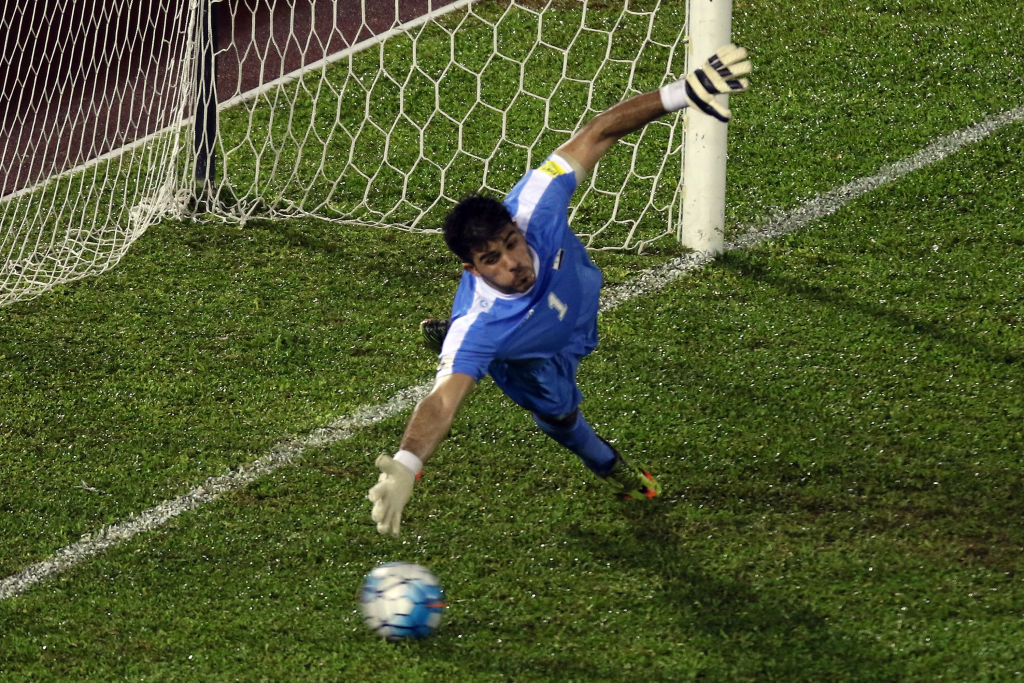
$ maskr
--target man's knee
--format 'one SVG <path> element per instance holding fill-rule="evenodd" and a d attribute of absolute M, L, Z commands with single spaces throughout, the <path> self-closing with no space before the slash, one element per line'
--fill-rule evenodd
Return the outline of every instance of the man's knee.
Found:
<path fill-rule="evenodd" d="M 547 432 L 568 430 L 575 426 L 578 416 L 578 410 L 575 410 L 570 413 L 558 416 L 545 415 L 537 413 L 533 413 L 534 420 L 543 431 Z"/>

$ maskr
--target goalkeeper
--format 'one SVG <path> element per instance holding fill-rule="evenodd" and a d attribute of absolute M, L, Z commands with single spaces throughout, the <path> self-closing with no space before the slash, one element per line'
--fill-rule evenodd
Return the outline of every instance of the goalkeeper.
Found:
<path fill-rule="evenodd" d="M 602 275 L 568 225 L 568 207 L 573 192 L 617 140 L 664 115 L 691 105 L 725 123 L 732 116 L 714 95 L 746 91 L 751 67 L 745 50 L 729 44 L 688 77 L 624 101 L 591 119 L 578 133 L 518 182 L 503 202 L 478 194 L 460 201 L 444 222 L 444 237 L 450 250 L 464 262 L 449 321 L 424 321 L 423 334 L 442 343 L 434 388 L 414 408 L 395 456 L 378 456 L 379 480 L 368 493 L 378 531 L 398 536 L 402 512 L 421 469 L 449 430 L 459 406 L 480 379 L 489 374 L 505 395 L 530 412 L 540 430 L 578 456 L 584 465 L 622 497 L 641 500 L 658 496 L 661 487 L 651 474 L 627 462 L 609 443 L 598 436 L 578 408 L 583 398 L 575 380 L 578 362 L 596 347 L 598 306 Z"/>

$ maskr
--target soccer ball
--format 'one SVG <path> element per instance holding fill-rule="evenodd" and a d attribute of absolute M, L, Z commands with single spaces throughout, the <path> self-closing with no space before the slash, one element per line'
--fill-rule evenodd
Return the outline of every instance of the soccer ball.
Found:
<path fill-rule="evenodd" d="M 365 624 L 376 633 L 391 642 L 426 637 L 439 625 L 446 605 L 443 590 L 436 576 L 427 569 L 415 563 L 393 562 L 378 566 L 366 576 L 360 592 L 361 608 Z"/>

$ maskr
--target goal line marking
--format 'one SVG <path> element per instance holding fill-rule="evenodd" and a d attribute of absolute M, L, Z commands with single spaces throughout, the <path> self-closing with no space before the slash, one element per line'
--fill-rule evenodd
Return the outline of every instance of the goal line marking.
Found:
<path fill-rule="evenodd" d="M 211 478 L 184 494 L 93 532 L 58 550 L 49 558 L 33 564 L 0 581 L 0 601 L 19 595 L 35 585 L 96 556 L 110 547 L 160 527 L 176 517 L 196 509 L 300 459 L 306 450 L 324 447 L 350 438 L 358 431 L 408 411 L 429 392 L 432 384 L 427 383 L 401 390 L 384 403 L 364 407 L 306 435 L 280 442 L 265 455 L 252 462 Z M 725 246 L 727 250 L 743 249 L 797 230 L 814 221 L 832 214 L 865 194 L 901 179 L 910 173 L 938 162 L 1010 124 L 1024 120 L 1024 106 L 1001 114 L 938 139 L 913 155 L 883 168 L 873 175 L 853 181 L 809 200 L 765 223 L 746 231 L 739 237 Z M 600 311 L 608 312 L 625 302 L 661 289 L 688 273 L 703 267 L 715 259 L 707 254 L 694 253 L 684 255 L 644 272 L 633 281 L 603 290 Z"/>

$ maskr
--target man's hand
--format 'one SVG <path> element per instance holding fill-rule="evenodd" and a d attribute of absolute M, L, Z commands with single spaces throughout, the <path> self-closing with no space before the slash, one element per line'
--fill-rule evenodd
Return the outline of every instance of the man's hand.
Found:
<path fill-rule="evenodd" d="M 686 90 L 689 100 L 705 113 L 725 122 L 731 120 L 731 111 L 715 101 L 714 94 L 745 92 L 749 87 L 749 80 L 741 77 L 751 73 L 752 67 L 746 49 L 730 44 L 716 51 L 703 66 L 696 70 L 686 78 Z"/>
<path fill-rule="evenodd" d="M 688 104 L 696 106 L 705 113 L 723 122 L 728 122 L 731 118 L 731 111 L 717 102 L 714 95 L 745 92 L 749 87 L 749 80 L 743 77 L 752 71 L 752 63 L 747 57 L 747 49 L 730 44 L 719 49 L 705 63 L 684 79 L 669 84 L 661 88 L 662 103 L 666 111 L 675 111 Z"/>
<path fill-rule="evenodd" d="M 402 511 L 412 492 L 415 477 L 409 468 L 387 455 L 380 455 L 375 464 L 381 472 L 377 483 L 369 490 L 367 498 L 374 503 L 371 514 L 373 520 L 377 525 L 378 532 L 395 536 L 399 535 Z"/>

